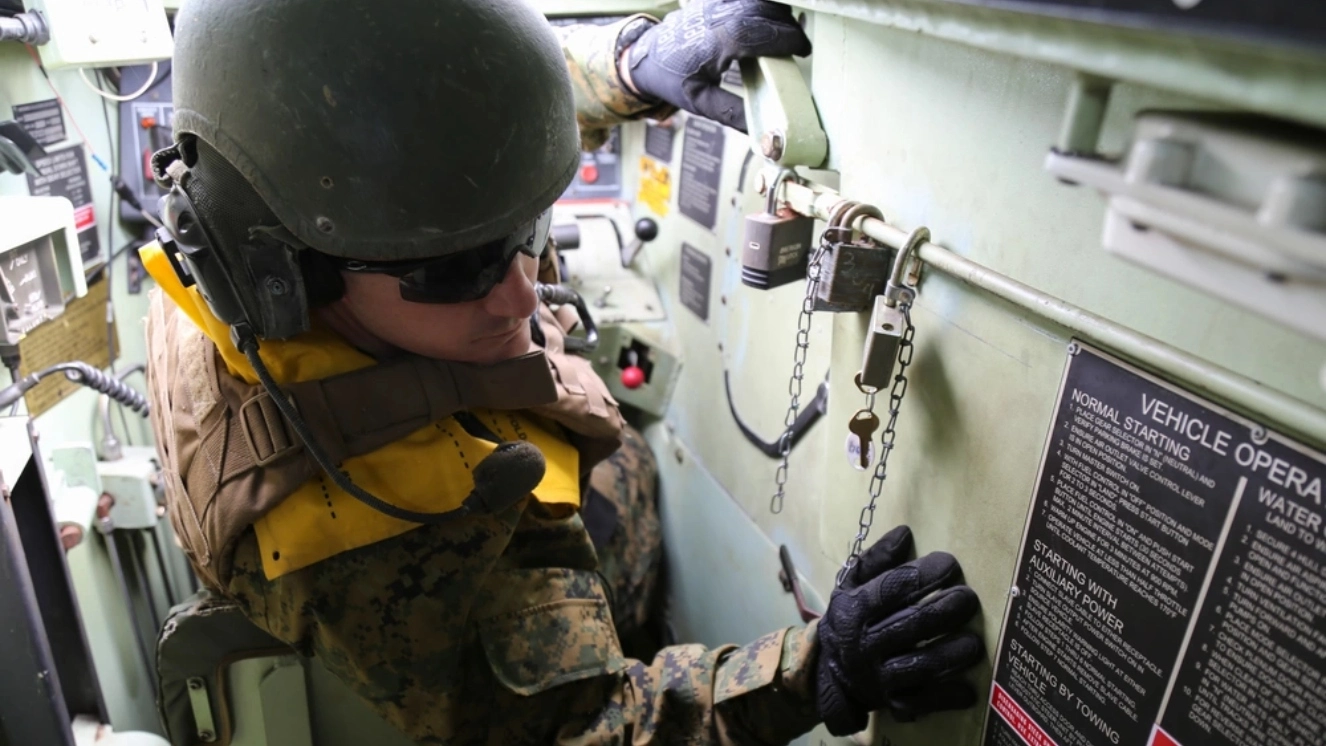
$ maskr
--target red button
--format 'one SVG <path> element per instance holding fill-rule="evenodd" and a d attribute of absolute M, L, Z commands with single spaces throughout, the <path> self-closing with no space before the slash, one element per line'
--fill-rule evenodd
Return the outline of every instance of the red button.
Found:
<path fill-rule="evenodd" d="M 644 371 L 640 368 L 635 366 L 631 366 L 623 369 L 621 376 L 621 383 L 628 389 L 636 389 L 643 385 L 645 381 Z"/>
<path fill-rule="evenodd" d="M 596 164 L 592 163 L 584 163 L 580 170 L 580 180 L 585 183 L 591 184 L 597 182 L 599 175 L 599 171 Z"/>

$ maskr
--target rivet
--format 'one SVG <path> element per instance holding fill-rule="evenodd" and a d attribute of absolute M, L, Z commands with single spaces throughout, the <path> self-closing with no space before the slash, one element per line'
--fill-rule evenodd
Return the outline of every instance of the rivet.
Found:
<path fill-rule="evenodd" d="M 269 293 L 276 296 L 285 295 L 289 289 L 288 283 L 281 278 L 272 276 L 267 278 L 265 283 Z"/>

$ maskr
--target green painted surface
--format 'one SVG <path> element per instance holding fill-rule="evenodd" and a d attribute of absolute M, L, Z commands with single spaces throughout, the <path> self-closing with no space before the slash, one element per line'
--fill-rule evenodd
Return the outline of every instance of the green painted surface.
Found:
<path fill-rule="evenodd" d="M 155 695 L 131 636 L 124 605 L 114 579 L 101 535 L 90 529 L 83 542 L 67 556 L 112 726 L 118 731 L 160 732 L 155 706 Z M 4 43 L 0 45 L 0 119 L 12 118 L 13 105 L 55 98 L 51 85 L 65 101 L 64 121 L 68 140 L 48 147 L 51 151 L 79 142 L 109 165 L 115 163 L 112 139 L 118 135 L 118 110 L 113 102 L 104 103 L 109 126 L 102 112 L 103 101 L 85 87 L 76 70 L 51 71 L 49 85 L 22 44 Z M 92 440 L 100 436 L 96 392 L 83 388 L 36 419 L 42 454 L 63 443 Z M 142 295 L 127 294 L 125 256 L 119 256 L 112 274 L 112 290 L 119 326 L 120 368 L 145 360 L 145 344 L 141 323 L 147 312 L 146 281 Z M 111 189 L 107 176 L 89 156 L 86 160 L 103 259 L 108 248 L 118 249 L 130 239 L 111 209 Z M 145 419 L 128 411 L 125 420 L 113 417 L 121 442 L 143 445 L 151 443 L 150 429 Z M 0 199 L 17 199 L 29 195 L 25 176 L 0 172 Z M 144 391 L 142 376 L 128 378 L 129 385 Z M 148 575 L 159 578 L 155 562 L 147 563 Z M 0 371 L 0 379 L 8 385 L 8 374 Z M 165 609 L 164 598 L 158 598 L 159 609 Z M 4 245 L 3 229 L 0 225 L 0 245 Z M 127 434 L 121 422 L 128 423 Z"/>
<path fill-rule="evenodd" d="M 1101 148 L 1118 153 L 1129 140 L 1134 115 L 1145 108 L 1226 108 L 1225 102 L 1259 100 L 1259 107 L 1300 113 L 1317 83 L 1301 79 L 1274 63 L 1232 71 L 1202 64 L 1200 51 L 1180 45 L 1169 56 L 1152 46 L 1156 69 L 1108 56 L 1060 66 L 1070 52 L 1113 48 L 1121 55 L 1132 48 L 1111 34 L 1081 32 L 1092 44 L 1073 47 L 1074 35 L 1034 60 L 993 51 L 995 43 L 973 45 L 823 12 L 814 16 L 815 61 L 812 83 L 843 196 L 879 205 L 889 221 L 907 229 L 926 224 L 938 244 L 1043 291 L 1316 406 L 1326 407 L 1321 377 L 1326 345 L 1109 255 L 1100 247 L 1105 203 L 1094 191 L 1062 185 L 1042 169 L 1043 158 L 1059 134 L 1075 68 L 1131 65 L 1129 77 L 1172 88 L 1189 80 L 1201 98 L 1127 82 L 1116 86 L 1102 131 Z M 866 400 L 850 382 L 861 361 L 866 314 L 815 315 L 803 403 L 827 368 L 833 369 L 829 412 L 793 454 L 786 507 L 779 516 L 769 511 L 776 464 L 749 447 L 725 412 L 723 369 L 731 370 L 735 398 L 743 417 L 770 440 L 782 427 L 802 287 L 795 284 L 764 293 L 739 285 L 741 214 L 761 207 L 758 195 L 738 195 L 737 175 L 747 140 L 729 130 L 718 225 L 713 233 L 672 210 L 649 254 L 684 358 L 681 379 L 666 419 L 674 437 L 710 480 L 680 478 L 664 452 L 665 499 L 673 479 L 701 494 L 673 501 L 669 525 L 724 521 L 732 544 L 752 550 L 774 552 L 780 542 L 793 548 L 799 567 L 826 598 L 868 496 L 869 475 L 850 469 L 845 452 L 848 419 Z M 957 554 L 983 601 L 982 628 L 993 653 L 1040 456 L 1066 358 L 1067 331 L 939 273 L 929 272 L 914 313 L 917 347 L 888 481 L 878 504 L 872 538 L 901 521 L 914 526 L 920 551 L 944 549 Z M 914 725 L 882 724 L 886 739 L 895 744 L 977 743 L 985 712 L 975 710 Z M 680 241 L 706 252 L 715 265 L 710 319 L 704 323 L 678 304 Z M 718 557 L 680 582 L 687 598 L 706 597 L 693 584 L 722 588 L 747 559 Z M 697 617 L 688 629 L 710 629 L 736 610 L 716 603 L 679 612 Z M 861 6 L 898 11 L 919 3 L 805 3 L 814 8 Z M 1238 77 L 1267 82 L 1246 97 L 1226 88 Z M 731 521 L 720 506 L 734 500 L 753 521 Z M 1052 24 L 1035 23 L 1017 27 L 1033 36 Z M 988 687 L 989 666 L 979 671 L 980 687 Z"/>
<path fill-rule="evenodd" d="M 810 12 L 816 48 L 811 79 L 842 195 L 878 205 L 890 221 L 905 228 L 927 225 L 937 243 L 999 272 L 1322 409 L 1326 345 L 1113 257 L 1100 247 L 1105 204 L 1094 191 L 1062 185 L 1042 170 L 1044 155 L 1057 138 L 1075 69 L 1119 78 L 1100 138 L 1103 151 L 1118 152 L 1128 143 L 1134 115 L 1145 108 L 1220 109 L 1245 108 L 1326 124 L 1326 62 L 1296 53 L 1255 51 L 1226 44 L 1202 44 L 921 0 L 793 0 Z M 738 179 L 749 145 L 741 134 L 727 130 L 717 225 L 713 232 L 678 214 L 683 134 L 678 134 L 672 166 L 672 202 L 657 239 L 644 248 L 636 266 L 658 280 L 668 319 L 649 328 L 683 360 L 669 410 L 646 429 L 662 463 L 664 512 L 679 598 L 677 625 L 686 636 L 712 644 L 742 641 L 794 619 L 791 600 L 776 586 L 777 546 L 785 543 L 818 596 L 826 599 L 867 495 L 869 476 L 849 467 L 844 449 L 848 419 L 865 401 L 850 382 L 860 362 L 865 314 L 815 315 L 802 402 L 831 368 L 830 411 L 793 453 L 785 510 L 769 512 L 776 464 L 746 444 L 727 412 L 722 373 L 731 372 L 734 400 L 745 421 L 770 441 L 783 426 L 801 287 L 797 284 L 762 293 L 740 284 L 742 215 L 761 209 L 763 200 L 753 189 L 759 162 Z M 900 521 L 913 525 L 921 551 L 947 549 L 959 556 L 984 603 L 980 626 L 993 650 L 1044 439 L 1066 357 L 1066 331 L 945 276 L 930 272 L 914 313 L 917 347 L 889 479 L 880 500 L 872 538 Z M 888 743 L 903 744 L 975 744 L 984 712 L 977 710 L 908 726 L 882 724 Z M 0 116 L 12 105 L 51 96 L 23 48 L 0 44 Z M 712 258 L 710 317 L 703 321 L 679 304 L 680 245 L 684 241 Z M 99 155 L 110 157 L 97 100 L 70 71 L 52 76 Z M 40 419 L 45 440 L 86 440 L 96 397 L 82 392 Z M 115 292 L 125 363 L 142 361 L 144 296 L 126 296 L 119 264 Z M 128 237 L 107 222 L 110 190 L 94 164 L 90 167 L 103 246 L 119 246 Z M 634 195 L 642 126 L 624 132 L 626 194 Z M 651 3 L 548 3 L 549 12 L 618 11 Z M 27 193 L 23 177 L 0 174 L 0 197 Z M 988 686 L 989 666 L 978 672 L 980 686 Z M 315 716 L 315 732 L 331 722 Z"/>

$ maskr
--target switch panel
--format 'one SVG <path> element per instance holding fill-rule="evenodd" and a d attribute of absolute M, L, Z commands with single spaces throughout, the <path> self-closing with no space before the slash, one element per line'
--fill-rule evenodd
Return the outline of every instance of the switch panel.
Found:
<path fill-rule="evenodd" d="M 155 216 L 159 199 L 165 193 L 156 185 L 151 172 L 150 160 L 153 153 L 170 145 L 173 140 L 173 108 L 171 96 L 171 67 L 163 66 L 151 87 L 138 99 L 120 103 L 120 176 L 137 196 L 144 209 Z M 151 70 L 150 64 L 123 68 L 121 91 L 135 91 L 144 85 Z M 120 216 L 122 220 L 137 223 L 146 222 L 138 211 L 121 201 Z"/>
<path fill-rule="evenodd" d="M 666 411 L 676 384 L 681 365 L 678 355 L 658 342 L 646 327 L 631 324 L 600 327 L 600 345 L 593 359 L 594 369 L 607 384 L 612 395 L 620 404 L 629 405 L 654 416 L 662 416 Z"/>
<path fill-rule="evenodd" d="M 622 195 L 621 137 L 620 127 L 614 127 L 611 131 L 607 142 L 596 150 L 582 153 L 580 166 L 572 183 L 562 195 L 562 200 L 619 199 Z"/>

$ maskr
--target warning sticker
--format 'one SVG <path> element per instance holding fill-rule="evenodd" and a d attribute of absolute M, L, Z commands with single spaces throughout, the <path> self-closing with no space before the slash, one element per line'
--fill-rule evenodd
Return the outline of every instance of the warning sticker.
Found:
<path fill-rule="evenodd" d="M 645 204 L 656 214 L 663 218 L 667 215 L 671 196 L 671 184 L 669 167 L 647 156 L 641 156 L 639 186 L 637 197 L 638 201 Z"/>
<path fill-rule="evenodd" d="M 1065 371 L 1056 416 L 1047 440 L 1000 643 L 984 740 L 986 746 L 1162 746 L 1306 745 L 1326 742 L 1326 693 L 1320 683 L 1326 664 L 1326 510 L 1322 503 L 1326 457 L 1104 354 L 1079 344 Z"/>

